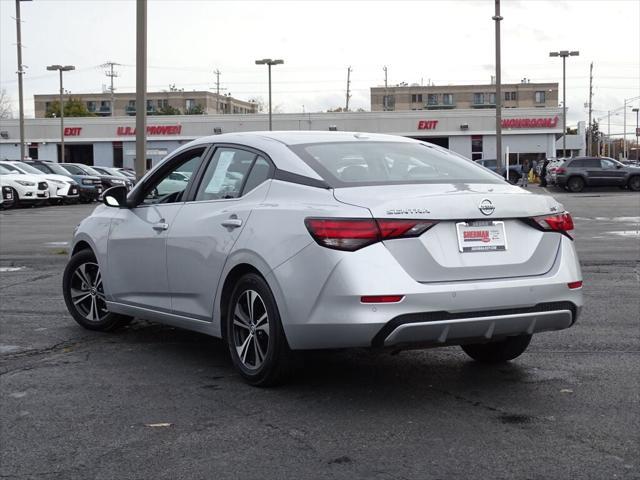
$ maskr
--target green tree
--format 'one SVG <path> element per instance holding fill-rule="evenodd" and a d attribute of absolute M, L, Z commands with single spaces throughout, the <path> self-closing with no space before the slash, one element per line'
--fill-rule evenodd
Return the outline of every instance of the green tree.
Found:
<path fill-rule="evenodd" d="M 196 104 L 196 105 L 189 109 L 185 110 L 185 114 L 188 115 L 201 115 L 205 113 L 204 110 L 203 106 L 200 104 Z"/>
<path fill-rule="evenodd" d="M 182 114 L 180 110 L 179 109 L 167 104 L 167 105 L 162 107 L 157 110 L 156 111 L 153 115 L 180 115 Z"/>
<path fill-rule="evenodd" d="M 96 115 L 88 111 L 85 103 L 77 99 L 70 98 L 68 101 L 64 102 L 64 117 L 92 117 Z M 51 103 L 45 115 L 47 117 L 60 117 L 60 103 L 56 101 Z"/>

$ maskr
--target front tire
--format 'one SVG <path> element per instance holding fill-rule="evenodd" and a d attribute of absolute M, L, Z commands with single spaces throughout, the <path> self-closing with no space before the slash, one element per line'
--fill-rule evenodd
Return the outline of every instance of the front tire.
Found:
<path fill-rule="evenodd" d="M 628 184 L 627 183 L 629 190 L 630 190 L 635 192 L 640 191 L 640 175 L 635 175 L 629 179 Z"/>
<path fill-rule="evenodd" d="M 254 273 L 249 273 L 242 276 L 237 282 L 232 292 L 227 310 L 226 321 L 226 339 L 233 364 L 245 381 L 252 385 L 264 387 L 276 385 L 288 379 L 292 372 L 292 353 L 287 343 L 274 297 L 266 281 L 260 276 Z"/>
<path fill-rule="evenodd" d="M 479 344 L 462 345 L 461 347 L 465 353 L 475 360 L 484 363 L 503 363 L 514 359 L 521 355 L 527 349 L 532 337 L 531 335 L 519 335 L 521 336 L 509 337 L 499 341 Z"/>
<path fill-rule="evenodd" d="M 102 278 L 99 265 L 92 250 L 86 249 L 78 252 L 72 256 L 65 269 L 63 276 L 63 295 L 67 309 L 77 323 L 89 330 L 104 331 L 112 331 L 129 323 L 133 317 L 116 314 L 108 311 L 106 305 Z"/>

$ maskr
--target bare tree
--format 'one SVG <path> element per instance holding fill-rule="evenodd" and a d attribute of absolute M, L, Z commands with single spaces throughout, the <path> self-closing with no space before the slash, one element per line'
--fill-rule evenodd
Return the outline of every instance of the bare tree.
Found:
<path fill-rule="evenodd" d="M 11 99 L 7 94 L 5 89 L 0 90 L 0 119 L 8 119 L 13 118 L 13 112 L 11 104 Z"/>

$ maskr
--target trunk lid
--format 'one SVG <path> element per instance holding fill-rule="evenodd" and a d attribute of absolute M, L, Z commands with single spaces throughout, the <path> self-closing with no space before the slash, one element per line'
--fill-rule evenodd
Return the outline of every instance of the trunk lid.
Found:
<path fill-rule="evenodd" d="M 532 194 L 518 187 L 506 184 L 422 184 L 415 185 L 372 186 L 334 189 L 334 196 L 340 202 L 367 208 L 375 218 L 420 219 L 438 220 L 437 224 L 419 237 L 388 240 L 383 243 L 398 262 L 416 281 L 425 283 L 491 279 L 543 275 L 551 269 L 559 250 L 562 234 L 555 232 L 543 232 L 523 222 L 521 218 L 558 213 L 565 209 L 551 197 Z M 506 241 L 505 250 L 461 252 L 458 239 L 459 231 L 457 224 L 485 225 L 478 222 L 503 222 Z"/>

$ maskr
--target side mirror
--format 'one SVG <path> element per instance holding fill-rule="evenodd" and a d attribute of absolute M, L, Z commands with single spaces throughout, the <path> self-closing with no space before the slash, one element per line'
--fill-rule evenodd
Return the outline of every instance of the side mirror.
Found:
<path fill-rule="evenodd" d="M 115 186 L 108 189 L 103 193 L 102 198 L 104 204 L 110 207 L 121 208 L 126 208 L 127 192 L 126 186 L 120 185 L 119 186 Z"/>
<path fill-rule="evenodd" d="M 618 169 L 622 168 L 622 165 L 618 164 L 616 164 L 616 168 Z"/>

